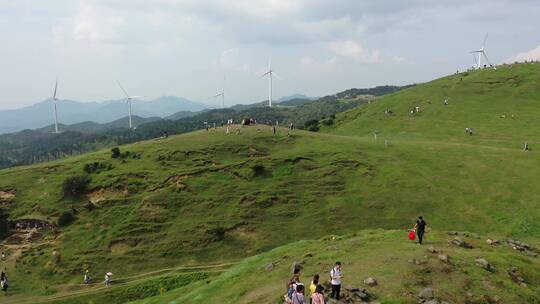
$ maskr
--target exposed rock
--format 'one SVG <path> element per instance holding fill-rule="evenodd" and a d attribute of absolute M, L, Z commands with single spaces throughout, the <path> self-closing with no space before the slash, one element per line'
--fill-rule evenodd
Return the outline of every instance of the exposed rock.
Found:
<path fill-rule="evenodd" d="M 500 241 L 498 240 L 493 239 L 489 238 L 486 241 L 487 244 L 492 245 L 500 245 Z"/>
<path fill-rule="evenodd" d="M 444 263 L 448 264 L 449 263 L 449 259 L 448 255 L 444 254 L 439 254 L 438 257 L 438 259 Z"/>
<path fill-rule="evenodd" d="M 350 285 L 348 285 L 344 287 L 345 290 L 349 292 L 355 292 L 360 291 L 360 288 Z"/>
<path fill-rule="evenodd" d="M 435 254 L 439 252 L 439 251 L 432 246 L 431 245 L 428 249 L 428 253 L 429 252 L 433 254 Z"/>
<path fill-rule="evenodd" d="M 308 258 L 313 257 L 313 254 L 311 253 L 306 253 L 304 256 L 304 258 Z"/>
<path fill-rule="evenodd" d="M 494 271 L 494 269 L 492 265 L 486 260 L 482 258 L 477 258 L 475 261 L 477 265 L 486 270 L 492 272 L 490 271 Z"/>
<path fill-rule="evenodd" d="M 456 231 L 450 231 L 446 233 L 449 235 L 454 236 L 456 236 L 460 234 Z"/>
<path fill-rule="evenodd" d="M 374 278 L 370 277 L 369 277 L 365 279 L 364 280 L 364 284 L 365 284 L 372 287 L 378 285 L 378 283 Z"/>
<path fill-rule="evenodd" d="M 522 276 L 517 267 L 512 267 L 506 271 L 511 278 L 512 280 L 513 281 L 523 287 L 527 287 L 527 285 L 524 278 Z"/>
<path fill-rule="evenodd" d="M 540 250 L 537 249 L 530 246 L 529 244 L 515 240 L 509 238 L 506 242 L 508 246 L 514 250 L 522 252 L 530 256 L 535 257 L 536 257 L 540 254 Z"/>
<path fill-rule="evenodd" d="M 459 237 L 455 237 L 451 242 L 453 244 L 460 247 L 467 249 L 472 249 L 473 247 L 472 245 L 464 241 L 460 238 Z"/>
<path fill-rule="evenodd" d="M 440 302 L 438 300 L 434 299 L 430 300 L 421 302 L 424 304 L 440 304 Z"/>
<path fill-rule="evenodd" d="M 430 300 L 434 298 L 434 293 L 432 288 L 425 288 L 418 294 L 418 298 L 419 298 L 422 300 Z"/>
<path fill-rule="evenodd" d="M 271 261 L 270 263 L 266 264 L 265 269 L 268 271 L 272 271 L 274 269 L 274 265 Z"/>

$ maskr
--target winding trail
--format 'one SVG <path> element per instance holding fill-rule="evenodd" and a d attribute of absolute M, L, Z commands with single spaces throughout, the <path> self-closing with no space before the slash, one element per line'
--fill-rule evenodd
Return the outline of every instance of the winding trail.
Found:
<path fill-rule="evenodd" d="M 223 262 L 225 263 L 188 266 L 181 266 L 169 268 L 165 268 L 149 272 L 141 273 L 112 280 L 111 287 L 105 287 L 102 282 L 96 283 L 92 283 L 87 285 L 81 284 L 75 285 L 71 284 L 57 285 L 57 287 L 65 290 L 49 296 L 19 297 L 9 297 L 0 296 L 3 298 L 1 303 L 6 304 L 22 304 L 45 303 L 49 303 L 54 301 L 63 300 L 86 295 L 96 294 L 106 290 L 112 290 L 131 285 L 150 279 L 154 277 L 166 274 L 179 274 L 206 273 L 213 272 L 218 273 L 223 272 L 232 266 L 238 264 L 238 262 Z M 67 290 L 75 288 L 78 290 Z"/>

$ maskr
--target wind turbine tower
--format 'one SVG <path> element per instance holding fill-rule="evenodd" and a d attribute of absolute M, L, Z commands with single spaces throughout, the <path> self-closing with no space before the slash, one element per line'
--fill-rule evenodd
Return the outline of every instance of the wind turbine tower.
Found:
<path fill-rule="evenodd" d="M 54 116 L 55 132 L 53 133 L 57 134 L 59 133 L 58 124 L 57 105 L 57 99 L 58 101 L 57 94 L 58 82 L 58 78 L 57 76 L 55 83 L 54 91 L 52 99 L 53 99 L 54 107 Z"/>
<path fill-rule="evenodd" d="M 280 78 L 275 71 L 272 70 L 271 66 L 271 62 L 269 62 L 268 69 L 262 76 L 261 74 L 261 78 L 267 76 L 268 76 L 269 80 L 269 100 L 268 98 L 269 103 L 269 107 L 272 107 L 272 103 L 273 87 L 272 89 L 273 81 L 272 77 Z"/>
<path fill-rule="evenodd" d="M 129 129 L 133 129 L 132 120 L 132 100 L 133 100 L 140 97 L 141 96 L 130 96 L 127 92 L 122 86 L 118 80 L 117 82 L 118 84 L 121 89 L 125 95 L 126 97 L 126 102 L 128 106 L 128 113 L 129 125 Z"/>
<path fill-rule="evenodd" d="M 476 68 L 478 69 L 482 67 L 481 63 L 483 57 L 487 63 L 491 66 L 492 65 L 488 58 L 486 54 L 485 48 L 488 37 L 488 33 L 486 33 L 486 34 L 483 45 L 482 46 L 479 50 L 472 51 L 469 53 L 473 54 L 474 60 L 475 58 Z"/>
<path fill-rule="evenodd" d="M 222 109 L 225 108 L 225 77 L 224 80 L 223 85 L 221 93 L 217 94 L 213 96 L 212 97 L 212 98 L 221 97 L 222 105 Z"/>

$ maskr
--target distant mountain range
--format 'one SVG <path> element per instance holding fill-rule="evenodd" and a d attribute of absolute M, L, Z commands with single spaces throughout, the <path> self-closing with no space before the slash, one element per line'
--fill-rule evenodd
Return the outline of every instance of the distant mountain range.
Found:
<path fill-rule="evenodd" d="M 107 124 L 113 122 L 126 116 L 128 109 L 125 100 L 115 100 L 99 102 L 80 102 L 69 100 L 58 100 L 58 115 L 59 123 L 66 125 L 80 124 L 87 125 L 91 128 L 92 123 Z M 0 110 L 0 134 L 19 131 L 25 129 L 33 129 L 46 127 L 53 122 L 53 102 L 51 98 L 42 102 L 23 108 L 11 110 Z M 150 101 L 134 100 L 132 106 L 133 114 L 141 118 L 164 117 L 180 112 L 184 112 L 184 117 L 190 116 L 189 112 L 193 113 L 206 109 L 207 105 L 189 100 L 184 98 L 172 96 L 164 96 Z M 176 116 L 183 116 L 179 114 Z"/>
<path fill-rule="evenodd" d="M 127 113 L 128 109 L 125 100 L 114 100 L 99 102 L 81 102 L 69 100 L 58 100 L 58 116 L 60 129 L 64 131 L 89 132 L 98 132 L 127 126 Z M 194 102 L 184 98 L 172 96 L 164 96 L 150 101 L 134 100 L 132 105 L 134 124 L 135 126 L 160 119 L 176 120 L 192 116 L 204 110 L 208 110 L 208 106 L 202 103 Z M 39 103 L 18 109 L 8 110 L 0 110 L 0 134 L 16 132 L 27 129 L 36 129 L 40 131 L 53 131 L 53 102 L 51 98 Z M 295 94 L 279 98 L 275 103 L 284 106 L 296 106 L 311 102 L 317 98 L 307 96 L 300 94 Z M 237 105 L 230 107 L 237 111 L 265 105 L 267 101 L 248 105 Z"/>

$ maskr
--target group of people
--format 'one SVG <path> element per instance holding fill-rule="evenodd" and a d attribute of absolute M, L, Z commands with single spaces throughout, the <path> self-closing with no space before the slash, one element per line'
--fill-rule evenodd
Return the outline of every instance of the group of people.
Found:
<path fill-rule="evenodd" d="M 292 278 L 287 282 L 287 292 L 284 297 L 287 304 L 307 304 L 309 299 L 309 304 L 325 304 L 325 289 L 321 283 L 319 274 L 315 274 L 309 286 L 309 295 L 308 295 L 304 284 L 300 280 L 300 275 L 301 269 L 298 264 L 294 266 Z M 331 291 L 329 297 L 338 300 L 340 299 L 341 281 L 342 277 L 341 262 L 338 261 L 330 271 Z"/>

